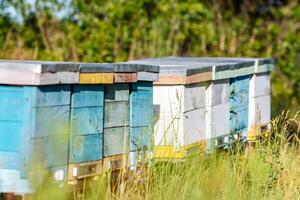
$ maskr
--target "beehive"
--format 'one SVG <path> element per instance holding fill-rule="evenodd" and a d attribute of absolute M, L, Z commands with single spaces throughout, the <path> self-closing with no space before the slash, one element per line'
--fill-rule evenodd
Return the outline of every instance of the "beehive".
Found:
<path fill-rule="evenodd" d="M 269 73 L 274 67 L 274 62 L 272 59 L 238 58 L 211 58 L 165 57 L 167 58 L 147 59 L 136 61 L 130 61 L 134 63 L 160 65 L 160 76 L 159 81 L 154 83 L 154 107 L 156 119 L 154 134 L 154 156 L 159 159 L 171 158 L 176 159 L 180 159 L 196 151 L 203 150 L 211 151 L 216 148 L 227 146 L 234 137 L 240 139 L 246 138 L 249 130 L 253 125 L 264 126 L 270 121 L 270 86 Z"/>
<path fill-rule="evenodd" d="M 31 173 L 36 172 L 40 172 L 46 169 L 52 172 L 58 176 L 62 173 L 66 172 L 68 161 L 68 126 L 70 106 L 70 83 L 78 82 L 78 73 L 79 65 L 67 63 L 29 62 L 5 61 L 0 61 L 0 68 L 1 72 L 0 85 L 0 127 L 0 158 L 0 175 L 1 179 L 0 192 L 17 192 L 22 193 L 31 192 L 31 187 L 26 180 Z M 55 85 L 52 84 L 64 83 L 66 85 Z"/>
<path fill-rule="evenodd" d="M 84 67 L 81 67 L 80 77 L 84 76 L 86 80 L 95 74 L 102 74 L 104 73 L 113 75 L 113 84 L 107 83 L 104 87 L 104 131 L 103 164 L 104 170 L 118 168 L 124 165 L 131 165 L 133 168 L 136 164 L 137 158 L 142 150 L 149 149 L 147 145 L 151 135 L 152 115 L 152 95 L 153 97 L 152 83 L 154 80 L 158 80 L 158 67 L 147 65 L 140 65 L 125 63 L 117 63 L 115 64 L 96 64 Z M 97 83 L 97 78 L 90 81 L 86 81 L 90 84 Z"/>
<path fill-rule="evenodd" d="M 137 93 L 136 86 L 145 84 L 152 88 L 151 82 L 158 79 L 158 67 L 130 64 L 99 64 L 51 62 L 17 61 L 0 61 L 0 103 L 0 159 L 0 192 L 8 192 L 27 193 L 33 191 L 27 178 L 32 177 L 37 185 L 43 183 L 46 174 L 52 176 L 54 180 L 61 181 L 74 177 L 81 178 L 100 172 L 110 160 L 115 160 L 123 154 L 127 158 L 130 151 L 137 152 L 139 148 L 130 149 L 129 145 L 131 141 L 136 143 L 137 138 L 129 138 L 131 126 L 135 135 L 139 133 L 134 122 L 135 114 L 132 106 L 135 106 L 135 97 L 130 97 L 131 93 Z M 148 106 L 150 110 L 152 104 L 143 104 Z M 135 160 L 131 160 L 132 165 L 136 164 Z M 152 103 L 152 92 L 149 97 Z M 150 126 L 150 121 L 145 126 Z M 125 135 L 123 130 L 128 130 Z M 107 158 L 107 163 L 102 159 Z M 122 131 L 114 131 L 121 128 Z M 109 168 L 114 168 L 110 164 Z"/>

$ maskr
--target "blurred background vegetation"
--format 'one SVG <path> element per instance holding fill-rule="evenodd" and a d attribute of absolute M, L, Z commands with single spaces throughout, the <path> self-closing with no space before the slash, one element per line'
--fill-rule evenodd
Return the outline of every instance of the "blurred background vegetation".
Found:
<path fill-rule="evenodd" d="M 300 0 L 210 0 L 204 1 L 188 0 L 37 0 L 0 0 L 0 59 L 26 59 L 104 62 L 124 61 L 138 58 L 176 55 L 185 56 L 236 56 L 259 57 L 275 57 L 277 64 L 276 70 L 272 76 L 272 111 L 274 116 L 284 109 L 295 111 L 299 110 L 300 93 Z"/>

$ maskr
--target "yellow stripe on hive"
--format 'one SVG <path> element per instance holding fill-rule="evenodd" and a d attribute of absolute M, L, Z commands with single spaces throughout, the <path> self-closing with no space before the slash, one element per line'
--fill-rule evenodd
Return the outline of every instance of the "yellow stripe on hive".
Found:
<path fill-rule="evenodd" d="M 114 74 L 112 73 L 81 73 L 79 77 L 79 83 L 82 84 L 113 84 L 114 80 Z"/>
<path fill-rule="evenodd" d="M 175 151 L 173 146 L 171 145 L 167 145 L 169 146 L 155 146 L 154 149 L 154 158 L 175 158 L 179 159 L 184 158 L 184 148 L 180 148 L 179 151 Z"/>
<path fill-rule="evenodd" d="M 181 159 L 185 158 L 186 154 L 192 149 L 194 150 L 190 151 L 194 153 L 196 152 L 200 152 L 205 150 L 206 141 L 202 141 L 196 143 L 190 144 L 180 148 L 178 151 L 175 151 L 174 147 L 172 145 L 160 146 L 162 145 L 156 146 L 154 148 L 154 158 L 157 159 L 168 159 L 166 158 L 175 159 Z"/>

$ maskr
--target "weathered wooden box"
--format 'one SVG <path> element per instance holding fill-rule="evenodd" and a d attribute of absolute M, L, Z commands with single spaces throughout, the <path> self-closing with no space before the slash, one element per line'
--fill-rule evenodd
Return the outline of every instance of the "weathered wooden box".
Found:
<path fill-rule="evenodd" d="M 61 180 L 66 173 L 68 162 L 68 145 L 70 102 L 71 86 L 68 84 L 78 82 L 78 73 L 79 65 L 66 63 L 34 62 L 0 61 L 0 75 L 1 73 L 0 84 L 0 156 L 0 178 L 0 192 L 14 192 L 25 193 L 32 192 L 32 188 L 27 180 L 30 177 L 37 178 L 37 181 L 42 181 L 41 174 L 50 173 L 58 179 Z M 59 83 L 65 83 L 65 85 L 53 85 Z"/>
<path fill-rule="evenodd" d="M 135 166 L 137 162 L 137 152 L 150 149 L 149 142 L 152 137 L 152 125 L 153 111 L 152 107 L 153 91 L 153 81 L 158 80 L 158 66 L 123 63 L 117 63 L 115 64 L 96 64 L 81 68 L 80 77 L 80 82 L 89 83 L 87 84 L 101 83 L 100 74 L 106 73 L 106 79 L 110 73 L 112 77 L 103 82 L 104 86 L 104 120 L 103 163 L 104 170 L 111 170 L 120 167 L 121 163 L 130 163 L 131 166 Z M 96 73 L 98 77 L 94 77 Z"/>
<path fill-rule="evenodd" d="M 187 155 L 191 154 L 200 150 L 212 150 L 219 147 L 223 147 L 229 144 L 232 137 L 246 138 L 249 130 L 254 123 L 257 125 L 264 125 L 268 123 L 270 119 L 270 93 L 269 72 L 274 68 L 274 61 L 270 59 L 234 58 L 209 58 L 165 57 L 167 58 L 147 59 L 136 61 L 132 63 L 149 64 L 160 66 L 160 77 L 159 81 L 155 82 L 153 92 L 155 117 L 156 121 L 154 129 L 154 156 L 161 159 L 168 158 L 183 158 Z M 257 85 L 263 85 L 259 89 Z"/>
<path fill-rule="evenodd" d="M 107 161 L 114 160 L 119 157 L 148 148 L 145 137 L 150 139 L 152 118 L 152 82 L 158 78 L 158 68 L 147 65 L 125 64 L 106 64 L 66 63 L 22 61 L 0 61 L 0 72 L 8 75 L 16 72 L 20 78 L 12 79 L 6 77 L 0 80 L 0 132 L 0 192 L 8 192 L 27 193 L 33 191 L 28 178 L 33 177 L 33 184 L 37 186 L 45 181 L 44 176 L 52 176 L 54 180 L 62 181 L 67 179 L 82 178 L 96 174 L 105 169 Z M 135 156 L 130 161 L 132 166 L 136 164 Z M 141 136 L 144 132 L 146 136 Z"/>

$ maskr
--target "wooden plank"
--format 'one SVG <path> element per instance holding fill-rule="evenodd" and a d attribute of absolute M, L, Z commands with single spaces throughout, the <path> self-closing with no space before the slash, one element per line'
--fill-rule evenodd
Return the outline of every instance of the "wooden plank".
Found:
<path fill-rule="evenodd" d="M 176 115 L 184 109 L 184 86 L 182 85 L 176 85 L 170 86 L 172 85 L 164 86 L 154 86 L 153 93 L 153 104 L 158 105 L 160 105 L 160 113 L 166 112 L 171 113 L 174 115 Z"/>
<path fill-rule="evenodd" d="M 24 92 L 23 87 L 5 86 L 0 86 L 0 110 L 1 108 L 0 116 L 0 120 L 8 121 L 21 121 L 23 118 L 24 113 L 22 112 L 24 108 Z"/>
<path fill-rule="evenodd" d="M 1 68 L 0 79 L 0 83 L 4 84 L 21 85 L 44 85 L 66 83 L 78 83 L 79 80 L 78 67 L 76 64 L 74 66 L 64 67 L 66 65 L 70 65 L 62 62 L 60 67 L 57 67 L 59 63 L 50 63 L 46 64 L 42 62 L 16 61 L 1 61 L 0 64 Z"/>
<path fill-rule="evenodd" d="M 83 135 L 97 133 L 103 133 L 103 118 L 104 112 L 103 107 L 86 107 L 84 108 L 73 108 L 71 111 L 71 122 L 70 120 L 71 126 L 71 135 Z"/>
<path fill-rule="evenodd" d="M 159 79 L 159 74 L 157 73 L 146 72 L 142 71 L 143 72 L 138 72 L 137 79 L 139 81 L 149 81 L 153 82 L 154 81 L 158 81 Z"/>
<path fill-rule="evenodd" d="M 182 76 L 170 75 L 160 75 L 159 77 L 159 81 L 155 81 L 154 84 L 155 85 L 168 85 L 181 84 L 185 84 L 186 80 L 186 78 Z"/>
<path fill-rule="evenodd" d="M 184 123 L 184 145 L 188 145 L 202 141 L 203 141 L 206 139 L 205 130 L 206 132 L 205 115 L 206 109 L 204 108 L 199 108 L 201 109 L 196 109 L 188 112 L 184 112 L 183 114 L 184 118 L 183 117 Z"/>
<path fill-rule="evenodd" d="M 185 85 L 184 94 L 184 109 L 182 110 L 186 111 L 184 112 L 201 108 L 205 108 L 206 103 L 205 100 L 206 99 L 205 94 L 206 89 L 207 85 L 206 83 L 199 83 L 195 84 Z"/>
<path fill-rule="evenodd" d="M 249 103 L 249 118 L 248 127 L 251 128 L 252 126 L 256 126 L 265 125 L 269 123 L 271 118 L 271 99 L 270 95 L 264 95 L 266 96 L 261 96 L 253 98 L 254 97 L 250 98 Z"/>
<path fill-rule="evenodd" d="M 186 145 L 182 147 L 178 150 L 175 150 L 173 146 L 154 146 L 154 152 L 153 150 L 154 156 L 154 158 L 159 160 L 162 159 L 162 160 L 169 159 L 173 160 L 174 159 L 182 159 L 187 158 L 185 157 L 193 154 L 205 151 L 206 141 L 200 141 L 189 145 Z"/>
<path fill-rule="evenodd" d="M 114 82 L 117 83 L 122 83 L 137 82 L 137 73 L 114 73 Z"/>
<path fill-rule="evenodd" d="M 183 145 L 184 144 L 183 135 L 184 135 L 183 128 L 184 126 L 182 117 L 178 118 L 173 118 L 161 117 L 161 119 L 157 121 L 154 127 L 154 145 L 172 145 L 176 147 L 176 148 Z"/>
<path fill-rule="evenodd" d="M 212 80 L 212 73 L 210 72 L 204 72 L 202 73 L 195 74 L 193 75 L 187 76 L 184 84 L 188 84 L 197 83 L 204 82 Z"/>
<path fill-rule="evenodd" d="M 50 85 L 52 86 L 46 85 L 48 86 L 30 87 L 25 87 L 29 89 L 31 88 L 32 90 L 32 106 L 35 107 L 42 107 L 59 106 L 70 105 L 71 87 L 70 85 Z"/>
<path fill-rule="evenodd" d="M 130 107 L 130 117 L 129 122 L 130 120 L 130 126 L 149 126 L 152 124 L 153 120 L 153 104 L 152 104 L 148 102 L 134 102 Z"/>
<path fill-rule="evenodd" d="M 207 106 L 213 106 L 221 104 L 228 103 L 229 102 L 230 90 L 230 84 L 229 79 L 225 79 L 223 80 L 217 80 L 210 82 L 209 86 L 207 89 L 206 96 L 206 100 Z"/>
<path fill-rule="evenodd" d="M 112 84 L 114 81 L 114 74 L 112 73 L 80 73 L 79 78 L 79 83 L 82 84 Z"/>
<path fill-rule="evenodd" d="M 82 135 L 72 136 L 71 138 L 70 145 L 70 149 L 71 149 L 69 161 L 72 163 L 77 163 L 93 161 L 100 160 L 103 158 L 103 151 L 102 153 L 103 145 L 103 135 L 104 134 L 101 133 L 97 134 Z"/>
<path fill-rule="evenodd" d="M 32 85 L 45 85 L 64 84 L 78 84 L 79 82 L 79 73 L 77 72 L 58 72 L 54 73 L 45 73 L 40 75 L 36 84 L 29 84 Z"/>
<path fill-rule="evenodd" d="M 154 158 L 157 159 L 167 159 L 165 158 L 172 159 L 183 159 L 185 157 L 185 153 L 184 148 L 181 148 L 177 151 L 174 150 L 174 146 L 170 145 L 166 146 L 154 146 Z"/>
<path fill-rule="evenodd" d="M 132 90 L 143 91 L 152 91 L 153 89 L 153 83 L 149 81 L 139 81 L 136 83 L 132 84 Z"/>
<path fill-rule="evenodd" d="M 118 83 L 118 84 L 107 85 L 104 87 L 105 91 L 105 100 L 106 102 L 111 101 L 128 101 L 129 99 L 129 84 L 122 83 Z"/>
<path fill-rule="evenodd" d="M 270 95 L 271 91 L 270 74 L 268 73 L 263 73 L 259 74 L 255 74 L 251 77 L 250 81 L 249 96 L 251 97 L 255 97 L 267 95 Z"/>
<path fill-rule="evenodd" d="M 115 128 L 105 128 L 104 131 L 104 157 L 113 156 L 127 153 L 129 149 L 128 150 L 129 136 L 129 127 L 119 127 Z"/>
<path fill-rule="evenodd" d="M 135 103 L 136 102 L 140 103 L 144 102 L 145 103 L 152 104 L 153 100 L 153 92 L 152 90 L 146 91 L 141 90 L 137 91 L 136 90 L 132 90 L 130 96 L 130 100 L 131 104 Z"/>
<path fill-rule="evenodd" d="M 110 102 L 105 102 L 104 122 L 104 126 L 105 128 L 114 127 L 118 127 L 125 126 L 129 125 L 129 102 L 127 101 L 108 101 Z"/>
<path fill-rule="evenodd" d="M 72 97 L 71 107 L 73 108 L 86 107 L 90 107 L 95 106 L 100 107 L 104 106 L 104 87 L 101 85 L 75 85 L 74 84 L 71 99 Z"/>
<path fill-rule="evenodd" d="M 215 138 L 220 136 L 227 135 L 230 133 L 230 109 L 229 102 L 227 103 L 221 104 L 213 106 L 207 106 L 206 109 L 206 134 L 207 146 L 206 144 L 207 151 L 211 151 L 215 148 L 215 144 L 213 139 L 211 138 Z"/>
<path fill-rule="evenodd" d="M 261 73 L 270 72 L 274 70 L 275 69 L 275 65 L 273 64 L 261 64 L 263 65 L 259 65 L 255 67 L 255 73 Z"/>
<path fill-rule="evenodd" d="M 248 124 L 249 96 L 249 87 L 250 77 L 248 76 L 241 76 L 243 77 L 239 77 L 232 79 L 230 79 L 230 97 L 229 101 L 230 105 L 230 130 L 231 132 L 240 133 L 248 129 Z"/>
<path fill-rule="evenodd" d="M 215 72 L 213 75 L 212 79 L 215 80 L 225 79 L 238 77 L 245 76 L 249 75 L 254 74 L 255 69 L 254 65 L 250 67 L 244 67 L 244 68 L 228 70 Z"/>

